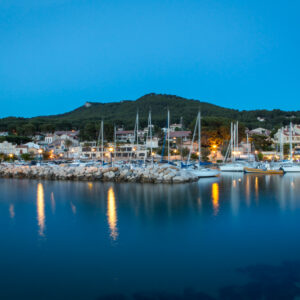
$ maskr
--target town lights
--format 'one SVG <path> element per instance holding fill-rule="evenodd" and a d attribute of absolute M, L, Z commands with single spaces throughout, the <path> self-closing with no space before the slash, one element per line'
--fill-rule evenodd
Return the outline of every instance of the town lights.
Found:
<path fill-rule="evenodd" d="M 155 152 L 152 152 L 151 155 L 154 156 L 155 154 Z"/>
<path fill-rule="evenodd" d="M 214 149 L 218 148 L 217 147 L 217 145 L 215 144 L 211 147 Z"/>
<path fill-rule="evenodd" d="M 42 154 L 43 152 L 42 148 L 41 150 L 40 148 L 38 151 L 39 154 Z"/>
<path fill-rule="evenodd" d="M 9 157 L 12 158 L 13 158 L 14 155 L 13 154 L 9 154 Z"/>
<path fill-rule="evenodd" d="M 114 148 L 113 147 L 109 147 L 108 150 L 111 154 L 114 150 Z"/>

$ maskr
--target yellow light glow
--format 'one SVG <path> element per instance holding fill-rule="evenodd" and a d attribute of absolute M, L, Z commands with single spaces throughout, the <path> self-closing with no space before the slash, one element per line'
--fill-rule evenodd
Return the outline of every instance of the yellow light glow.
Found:
<path fill-rule="evenodd" d="M 88 187 L 91 191 L 93 188 L 93 183 L 92 182 L 88 182 Z"/>
<path fill-rule="evenodd" d="M 107 208 L 107 213 L 108 223 L 110 231 L 110 236 L 114 241 L 116 240 L 118 236 L 117 221 L 117 212 L 115 195 L 114 191 L 112 187 L 110 187 L 108 191 Z"/>
<path fill-rule="evenodd" d="M 40 154 L 44 153 L 43 152 L 43 149 L 39 149 L 38 152 Z"/>
<path fill-rule="evenodd" d="M 212 186 L 212 201 L 214 213 L 214 215 L 217 215 L 219 211 L 219 184 L 217 183 L 213 183 Z"/>
<path fill-rule="evenodd" d="M 114 150 L 114 148 L 112 147 L 110 147 L 108 148 L 109 152 L 113 152 Z"/>
<path fill-rule="evenodd" d="M 213 145 L 212 148 L 216 149 L 217 147 L 217 145 Z"/>
<path fill-rule="evenodd" d="M 45 210 L 44 191 L 43 186 L 40 182 L 37 187 L 37 215 L 39 231 L 39 235 L 43 237 L 44 236 L 45 224 Z"/>

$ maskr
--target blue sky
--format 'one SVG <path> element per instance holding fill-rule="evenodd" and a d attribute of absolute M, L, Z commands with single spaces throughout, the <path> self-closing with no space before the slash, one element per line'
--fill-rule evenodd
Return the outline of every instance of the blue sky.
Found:
<path fill-rule="evenodd" d="M 163 0 L 139 1 L 101 0 L 96 1 L 66 0 L 0 0 L 0 116 L 33 116 L 66 112 L 84 104 L 85 101 L 107 102 L 128 99 L 133 100 L 147 93 L 168 93 L 209 102 L 227 107 L 238 109 L 279 108 L 287 110 L 300 110 L 300 19 L 298 15 L 300 8 L 300 1 L 266 0 L 183 0 Z"/>

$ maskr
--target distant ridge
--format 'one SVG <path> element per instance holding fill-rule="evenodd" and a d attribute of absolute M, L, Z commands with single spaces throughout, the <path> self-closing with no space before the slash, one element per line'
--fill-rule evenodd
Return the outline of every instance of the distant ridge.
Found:
<path fill-rule="evenodd" d="M 0 119 L 0 130 L 7 130 L 9 126 L 20 126 L 30 123 L 37 127 L 43 124 L 52 124 L 58 128 L 81 128 L 88 122 L 99 122 L 102 118 L 106 123 L 124 125 L 128 128 L 132 128 L 134 123 L 137 110 L 139 111 L 140 120 L 142 126 L 146 126 L 149 108 L 152 112 L 153 123 L 159 126 L 165 126 L 166 120 L 167 108 L 171 113 L 171 122 L 178 122 L 182 116 L 185 125 L 188 127 L 194 120 L 199 109 L 203 117 L 203 124 L 209 126 L 214 124 L 228 123 L 232 120 L 238 120 L 246 126 L 250 128 L 259 127 L 271 128 L 288 124 L 291 120 L 295 123 L 300 123 L 300 111 L 292 111 L 288 112 L 279 110 L 260 110 L 242 111 L 226 108 L 197 100 L 185 98 L 173 95 L 149 93 L 135 100 L 124 100 L 117 102 L 111 102 L 107 103 L 99 102 L 87 102 L 82 106 L 72 111 L 58 115 L 46 116 L 42 116 L 31 118 L 16 118 L 12 117 L 8 118 Z M 264 119 L 264 122 L 260 122 L 258 118 Z"/>

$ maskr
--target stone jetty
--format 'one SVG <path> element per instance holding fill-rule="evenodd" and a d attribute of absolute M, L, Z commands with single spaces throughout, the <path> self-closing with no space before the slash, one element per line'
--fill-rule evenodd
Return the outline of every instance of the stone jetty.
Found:
<path fill-rule="evenodd" d="M 185 183 L 199 180 L 197 177 L 189 172 L 170 165 L 157 165 L 142 167 L 117 166 L 115 167 L 77 166 L 61 165 L 53 165 L 29 166 L 10 164 L 0 164 L 0 177 L 5 178 L 20 178 L 35 179 L 58 180 L 89 181 L 100 181 L 123 182 L 155 183 Z"/>

